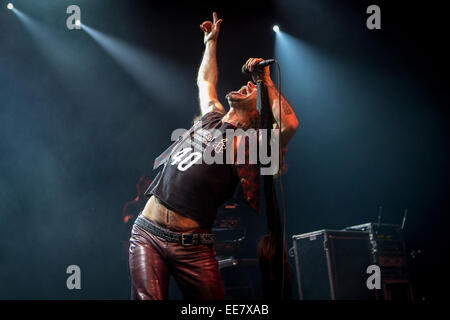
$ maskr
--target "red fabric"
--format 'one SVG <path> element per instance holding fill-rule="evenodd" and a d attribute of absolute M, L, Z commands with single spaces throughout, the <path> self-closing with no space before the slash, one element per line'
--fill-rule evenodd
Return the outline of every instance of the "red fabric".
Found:
<path fill-rule="evenodd" d="M 243 189 L 244 196 L 247 201 L 257 213 L 259 213 L 260 207 L 260 173 L 259 166 L 255 164 L 245 164 L 241 165 L 236 163 L 236 171 Z"/>

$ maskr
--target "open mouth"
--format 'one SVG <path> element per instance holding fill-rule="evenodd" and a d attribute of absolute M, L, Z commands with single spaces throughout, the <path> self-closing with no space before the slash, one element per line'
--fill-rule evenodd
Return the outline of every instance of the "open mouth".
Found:
<path fill-rule="evenodd" d="M 244 86 L 238 91 L 240 94 L 247 95 L 249 91 L 247 87 L 248 86 Z"/>
<path fill-rule="evenodd" d="M 232 91 L 228 93 L 229 96 L 233 96 L 233 98 L 245 98 L 251 95 L 254 91 L 256 87 L 253 83 L 249 82 L 248 83 L 248 84 L 244 86 L 243 86 L 237 91 Z"/>
<path fill-rule="evenodd" d="M 255 86 L 252 82 L 248 82 L 246 86 L 242 86 L 240 90 L 238 90 L 238 92 L 244 95 L 248 95 L 252 94 L 255 88 Z"/>

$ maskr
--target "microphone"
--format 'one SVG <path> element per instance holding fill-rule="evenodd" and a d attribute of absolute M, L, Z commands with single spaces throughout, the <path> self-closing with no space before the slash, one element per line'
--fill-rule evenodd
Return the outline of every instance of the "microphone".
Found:
<path fill-rule="evenodd" d="M 275 61 L 275 59 L 268 59 L 260 62 L 255 66 L 253 72 L 257 70 L 261 70 L 265 68 L 265 67 L 274 63 Z M 253 73 L 249 71 L 245 64 L 244 63 L 241 70 L 243 74 L 250 74 Z"/>

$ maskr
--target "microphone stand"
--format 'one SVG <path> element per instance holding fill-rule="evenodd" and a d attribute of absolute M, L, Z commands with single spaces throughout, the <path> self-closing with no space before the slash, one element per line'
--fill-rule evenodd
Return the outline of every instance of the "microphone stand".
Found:
<path fill-rule="evenodd" d="M 258 254 L 260 267 L 262 275 L 262 289 L 264 299 L 278 300 L 291 299 L 290 268 L 288 261 L 288 256 L 284 246 L 280 212 L 277 201 L 277 198 L 274 186 L 274 179 L 273 175 L 260 175 L 260 182 L 264 192 L 260 193 L 264 200 L 260 202 L 266 213 L 268 233 L 261 239 L 258 245 Z M 272 126 L 274 119 L 268 97 L 267 88 L 263 80 L 261 70 L 256 70 L 251 76 L 257 85 L 257 106 L 260 116 L 261 129 L 267 130 L 267 141 L 260 140 L 258 134 L 258 149 L 261 142 L 266 143 L 266 151 L 271 155 L 271 140 Z M 258 162 L 260 167 L 263 165 Z"/>

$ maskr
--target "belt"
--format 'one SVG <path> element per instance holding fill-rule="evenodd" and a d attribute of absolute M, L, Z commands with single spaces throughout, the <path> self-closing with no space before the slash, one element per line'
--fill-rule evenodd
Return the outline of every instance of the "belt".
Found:
<path fill-rule="evenodd" d="M 202 244 L 209 245 L 214 244 L 216 238 L 215 234 L 201 233 L 179 233 L 168 230 L 158 226 L 152 223 L 147 219 L 140 215 L 139 215 L 134 223 L 138 226 L 153 234 L 170 242 L 175 242 L 179 243 L 183 246 L 193 246 Z"/>

